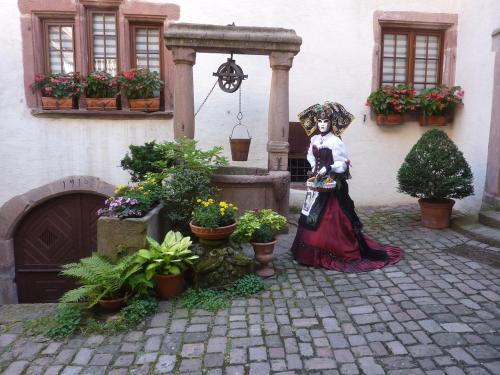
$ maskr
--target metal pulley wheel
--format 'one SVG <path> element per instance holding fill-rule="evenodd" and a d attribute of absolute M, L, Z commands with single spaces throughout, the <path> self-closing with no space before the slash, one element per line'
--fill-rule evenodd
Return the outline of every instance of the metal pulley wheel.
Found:
<path fill-rule="evenodd" d="M 213 73 L 213 75 L 218 77 L 218 82 L 219 86 L 224 92 L 231 93 L 237 91 L 240 86 L 242 81 L 249 76 L 244 74 L 240 66 L 235 63 L 236 62 L 232 58 L 228 58 L 226 63 L 222 64 L 218 69 L 216 73 Z"/>

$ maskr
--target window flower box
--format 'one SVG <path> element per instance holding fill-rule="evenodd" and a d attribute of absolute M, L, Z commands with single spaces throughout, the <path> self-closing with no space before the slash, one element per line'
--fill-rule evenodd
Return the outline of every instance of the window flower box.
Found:
<path fill-rule="evenodd" d="M 130 110 L 132 111 L 153 112 L 159 111 L 160 107 L 160 99 L 158 96 L 157 98 L 139 99 L 129 99 Z"/>
<path fill-rule="evenodd" d="M 377 114 L 376 117 L 376 121 L 377 125 L 382 126 L 394 126 L 401 125 L 403 122 L 403 115 L 401 114 L 386 114 L 388 115 L 381 114 Z"/>
<path fill-rule="evenodd" d="M 114 98 L 85 98 L 87 111 L 88 110 L 92 110 L 109 111 L 116 110 L 117 108 L 117 102 L 116 98 L 112 97 Z"/>
<path fill-rule="evenodd" d="M 45 97 L 41 97 L 42 104 L 42 108 L 48 110 L 70 110 L 74 108 L 73 102 L 74 104 L 73 98 L 69 97 L 70 98 L 65 98 Z"/>
<path fill-rule="evenodd" d="M 366 103 L 375 113 L 377 126 L 393 126 L 402 124 L 404 121 L 403 115 L 407 112 L 415 109 L 416 100 L 415 99 L 416 92 L 413 87 L 404 85 L 399 85 L 395 86 L 384 86 L 373 92 L 369 96 Z"/>
<path fill-rule="evenodd" d="M 464 106 L 462 100 L 464 93 L 460 86 L 454 86 L 450 88 L 445 85 L 440 85 L 424 90 L 417 98 L 417 106 L 421 111 L 418 119 L 420 126 L 427 126 L 432 125 L 439 126 L 443 126 L 453 121 L 455 108 Z"/>

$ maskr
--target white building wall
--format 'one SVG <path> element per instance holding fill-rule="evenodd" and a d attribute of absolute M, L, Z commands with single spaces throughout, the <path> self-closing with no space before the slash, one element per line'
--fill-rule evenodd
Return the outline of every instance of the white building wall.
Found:
<path fill-rule="evenodd" d="M 331 100 L 344 104 L 357 118 L 343 137 L 353 164 L 351 190 L 356 205 L 396 204 L 415 200 L 397 192 L 396 173 L 407 152 L 425 130 L 414 121 L 393 129 L 377 127 L 364 104 L 371 87 L 373 39 L 373 14 L 375 10 L 459 13 L 456 82 L 465 88 L 465 108 L 457 113 L 454 125 L 444 128 L 464 153 L 474 171 L 476 195 L 460 202 L 458 208 L 478 209 L 481 201 L 484 182 L 491 107 L 493 55 L 491 51 L 491 31 L 500 26 L 500 2 L 495 0 L 468 1 L 464 0 L 359 0 L 285 1 L 215 0 L 209 1 L 179 0 L 181 15 L 180 22 L 247 25 L 292 28 L 303 38 L 302 50 L 296 57 L 290 73 L 290 121 L 297 121 L 297 113 L 313 103 Z M 172 139 L 172 120 L 49 119 L 32 117 L 24 101 L 20 26 L 17 0 L 7 0 L 0 8 L 0 21 L 7 32 L 0 35 L 0 41 L 4 51 L 2 59 L 0 101 L 0 167 L 3 172 L 0 193 L 0 205 L 14 196 L 67 175 L 92 175 L 114 184 L 125 183 L 128 177 L 118 166 L 130 143 L 140 144 L 146 141 Z M 249 161 L 234 164 L 266 167 L 267 115 L 271 73 L 268 57 L 262 56 L 236 56 L 236 61 L 250 77 L 243 85 L 243 123 L 248 125 L 253 138 Z M 227 94 L 216 88 L 196 119 L 196 137 L 204 149 L 221 144 L 230 156 L 228 137 L 237 120 L 238 94 Z M 226 59 L 226 55 L 198 54 L 194 71 L 196 109 L 216 81 L 212 74 Z"/>

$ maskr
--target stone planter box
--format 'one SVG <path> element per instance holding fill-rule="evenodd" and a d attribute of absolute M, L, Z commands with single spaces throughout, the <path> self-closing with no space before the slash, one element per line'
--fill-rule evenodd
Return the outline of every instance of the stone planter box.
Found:
<path fill-rule="evenodd" d="M 146 246 L 146 235 L 158 241 L 161 239 L 160 224 L 159 214 L 164 205 L 159 204 L 154 208 L 145 216 L 141 218 L 135 218 L 121 219 L 106 217 L 99 217 L 97 224 L 97 251 L 101 254 L 109 256 L 114 260 L 120 254 L 130 254 Z"/>

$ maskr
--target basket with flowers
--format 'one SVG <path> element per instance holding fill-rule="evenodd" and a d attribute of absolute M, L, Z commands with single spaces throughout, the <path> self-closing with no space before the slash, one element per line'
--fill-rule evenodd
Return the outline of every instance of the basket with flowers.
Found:
<path fill-rule="evenodd" d="M 320 192 L 325 192 L 332 191 L 337 185 L 336 181 L 332 178 L 329 176 L 324 176 L 320 177 L 312 177 L 308 179 L 307 178 L 306 185 L 308 189 Z"/>

